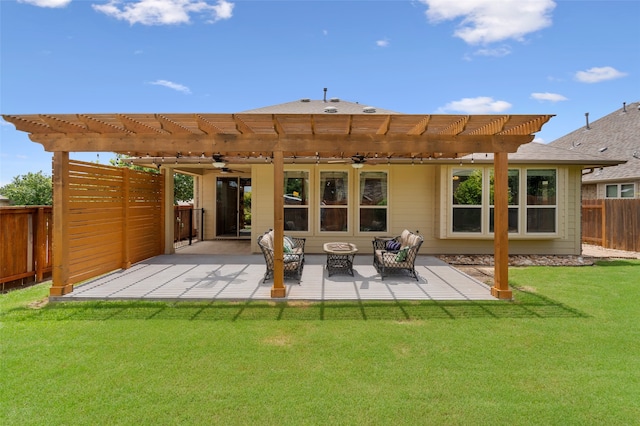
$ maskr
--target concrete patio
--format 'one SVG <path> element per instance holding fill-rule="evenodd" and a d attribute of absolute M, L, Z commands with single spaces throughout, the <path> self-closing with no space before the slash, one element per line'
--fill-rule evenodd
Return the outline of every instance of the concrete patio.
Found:
<path fill-rule="evenodd" d="M 185 301 L 292 300 L 318 301 L 341 300 L 498 300 L 490 295 L 490 287 L 432 256 L 419 255 L 415 265 L 419 280 L 403 274 L 388 276 L 383 280 L 372 265 L 371 255 L 361 254 L 357 255 L 354 262 L 354 276 L 338 274 L 328 276 L 325 265 L 326 256 L 321 254 L 306 255 L 303 275 L 300 283 L 291 279 L 285 279 L 286 297 L 282 299 L 271 299 L 270 294 L 272 280 L 262 283 L 265 267 L 264 257 L 260 254 L 201 254 L 201 249 L 181 250 L 176 254 L 158 256 L 136 264 L 128 269 L 113 272 L 75 287 L 72 293 L 50 299 L 58 301 L 91 300 L 130 300 Z"/>

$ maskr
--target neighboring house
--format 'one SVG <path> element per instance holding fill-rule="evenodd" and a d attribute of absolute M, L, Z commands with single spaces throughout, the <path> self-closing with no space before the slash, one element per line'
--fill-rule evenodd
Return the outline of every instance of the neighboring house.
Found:
<path fill-rule="evenodd" d="M 582 177 L 582 199 L 624 198 L 640 198 L 640 103 L 636 102 L 628 105 L 624 104 L 622 108 L 611 113 L 591 123 L 587 121 L 586 125 L 550 143 L 550 146 L 566 149 L 576 153 L 587 154 L 600 158 L 622 160 L 627 162 L 614 167 L 600 168 L 596 167 L 586 170 Z"/>

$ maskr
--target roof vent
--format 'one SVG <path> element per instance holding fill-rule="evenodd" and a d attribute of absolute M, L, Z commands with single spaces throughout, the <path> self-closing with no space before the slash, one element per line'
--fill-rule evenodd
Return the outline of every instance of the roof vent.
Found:
<path fill-rule="evenodd" d="M 300 99 L 300 102 L 310 102 L 310 99 L 308 98 L 304 98 Z"/>
<path fill-rule="evenodd" d="M 325 113 L 337 113 L 338 111 L 339 110 L 335 107 L 325 107 L 324 110 Z"/>
<path fill-rule="evenodd" d="M 605 152 L 608 148 L 609 147 L 603 147 L 598 150 L 600 152 Z"/>
<path fill-rule="evenodd" d="M 340 102 L 340 99 L 338 98 L 333 97 L 335 98 L 330 98 L 330 102 Z"/>
<path fill-rule="evenodd" d="M 368 107 L 364 107 L 363 110 L 364 113 L 375 113 L 377 108 L 369 106 Z"/>

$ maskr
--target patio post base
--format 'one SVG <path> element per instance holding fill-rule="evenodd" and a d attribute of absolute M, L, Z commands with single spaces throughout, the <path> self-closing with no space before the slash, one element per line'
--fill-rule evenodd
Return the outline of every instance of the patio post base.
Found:
<path fill-rule="evenodd" d="M 50 287 L 50 296 L 62 296 L 66 294 L 71 293 L 73 290 L 73 284 L 67 284 L 69 285 L 61 286 L 54 286 Z"/>
<path fill-rule="evenodd" d="M 508 289 L 500 289 L 496 287 L 492 287 L 491 290 L 491 295 L 499 299 L 512 299 L 512 291 Z"/>
<path fill-rule="evenodd" d="M 271 297 L 274 298 L 282 298 L 286 296 L 286 288 L 284 287 L 279 288 L 273 287 L 272 286 L 271 293 Z"/>

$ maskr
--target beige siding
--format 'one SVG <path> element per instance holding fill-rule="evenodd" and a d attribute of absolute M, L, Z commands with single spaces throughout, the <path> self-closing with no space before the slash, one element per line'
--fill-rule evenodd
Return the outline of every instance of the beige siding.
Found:
<path fill-rule="evenodd" d="M 204 209 L 204 240 L 210 240 L 215 238 L 215 220 L 216 198 L 215 194 L 216 188 L 216 174 L 212 171 L 205 171 L 202 177 L 202 201 Z"/>
<path fill-rule="evenodd" d="M 273 209 L 274 177 L 272 165 L 254 165 L 252 168 L 252 227 L 251 246 L 252 252 L 256 253 L 260 252 L 257 242 L 258 236 L 272 228 L 274 219 Z"/>
<path fill-rule="evenodd" d="M 581 170 L 578 166 L 573 168 L 549 166 L 558 170 L 557 216 L 558 236 L 510 235 L 509 250 L 510 254 L 540 254 L 577 255 L 581 254 L 580 211 L 581 202 L 580 197 Z M 441 185 L 442 191 L 437 202 L 442 206 L 439 217 L 442 223 L 436 228 L 438 234 L 442 237 L 433 248 L 428 247 L 420 252 L 439 254 L 493 253 L 493 240 L 485 237 L 470 237 L 466 238 L 454 236 L 447 232 L 450 225 L 450 202 L 449 198 L 450 190 L 445 185 Z M 449 185 L 449 168 L 444 166 L 439 176 L 444 184 Z M 526 165 L 510 164 L 514 168 L 534 168 Z M 520 226 L 525 226 L 525 216 L 521 214 Z M 535 168 L 546 168 L 543 164 Z M 520 179 L 526 179 L 525 175 Z"/>
<path fill-rule="evenodd" d="M 287 165 L 284 170 L 308 170 L 310 180 L 310 212 L 311 222 L 309 232 L 297 232 L 290 235 L 306 237 L 307 253 L 322 253 L 322 244 L 331 241 L 348 241 L 356 244 L 361 253 L 371 253 L 371 241 L 375 235 L 398 235 L 404 228 L 418 232 L 426 239 L 420 253 L 427 254 L 438 254 L 493 253 L 493 239 L 489 237 L 477 238 L 461 238 L 448 235 L 450 201 L 448 185 L 448 167 L 427 165 L 390 165 L 366 166 L 360 171 L 389 171 L 389 233 L 361 233 L 357 231 L 357 171 L 346 165 Z M 580 187 L 581 171 L 579 167 L 559 167 L 558 172 L 558 195 L 557 200 L 558 236 L 510 236 L 510 254 L 580 254 Z M 348 171 L 350 175 L 350 190 L 349 233 L 320 233 L 318 221 L 319 211 L 319 175 L 321 170 L 337 170 Z M 253 165 L 252 180 L 253 199 L 252 210 L 252 252 L 260 252 L 255 240 L 259 235 L 273 227 L 273 165 Z M 206 188 L 207 178 L 205 176 L 205 198 L 209 192 Z M 210 226 L 214 224 L 214 219 L 207 219 Z"/>

